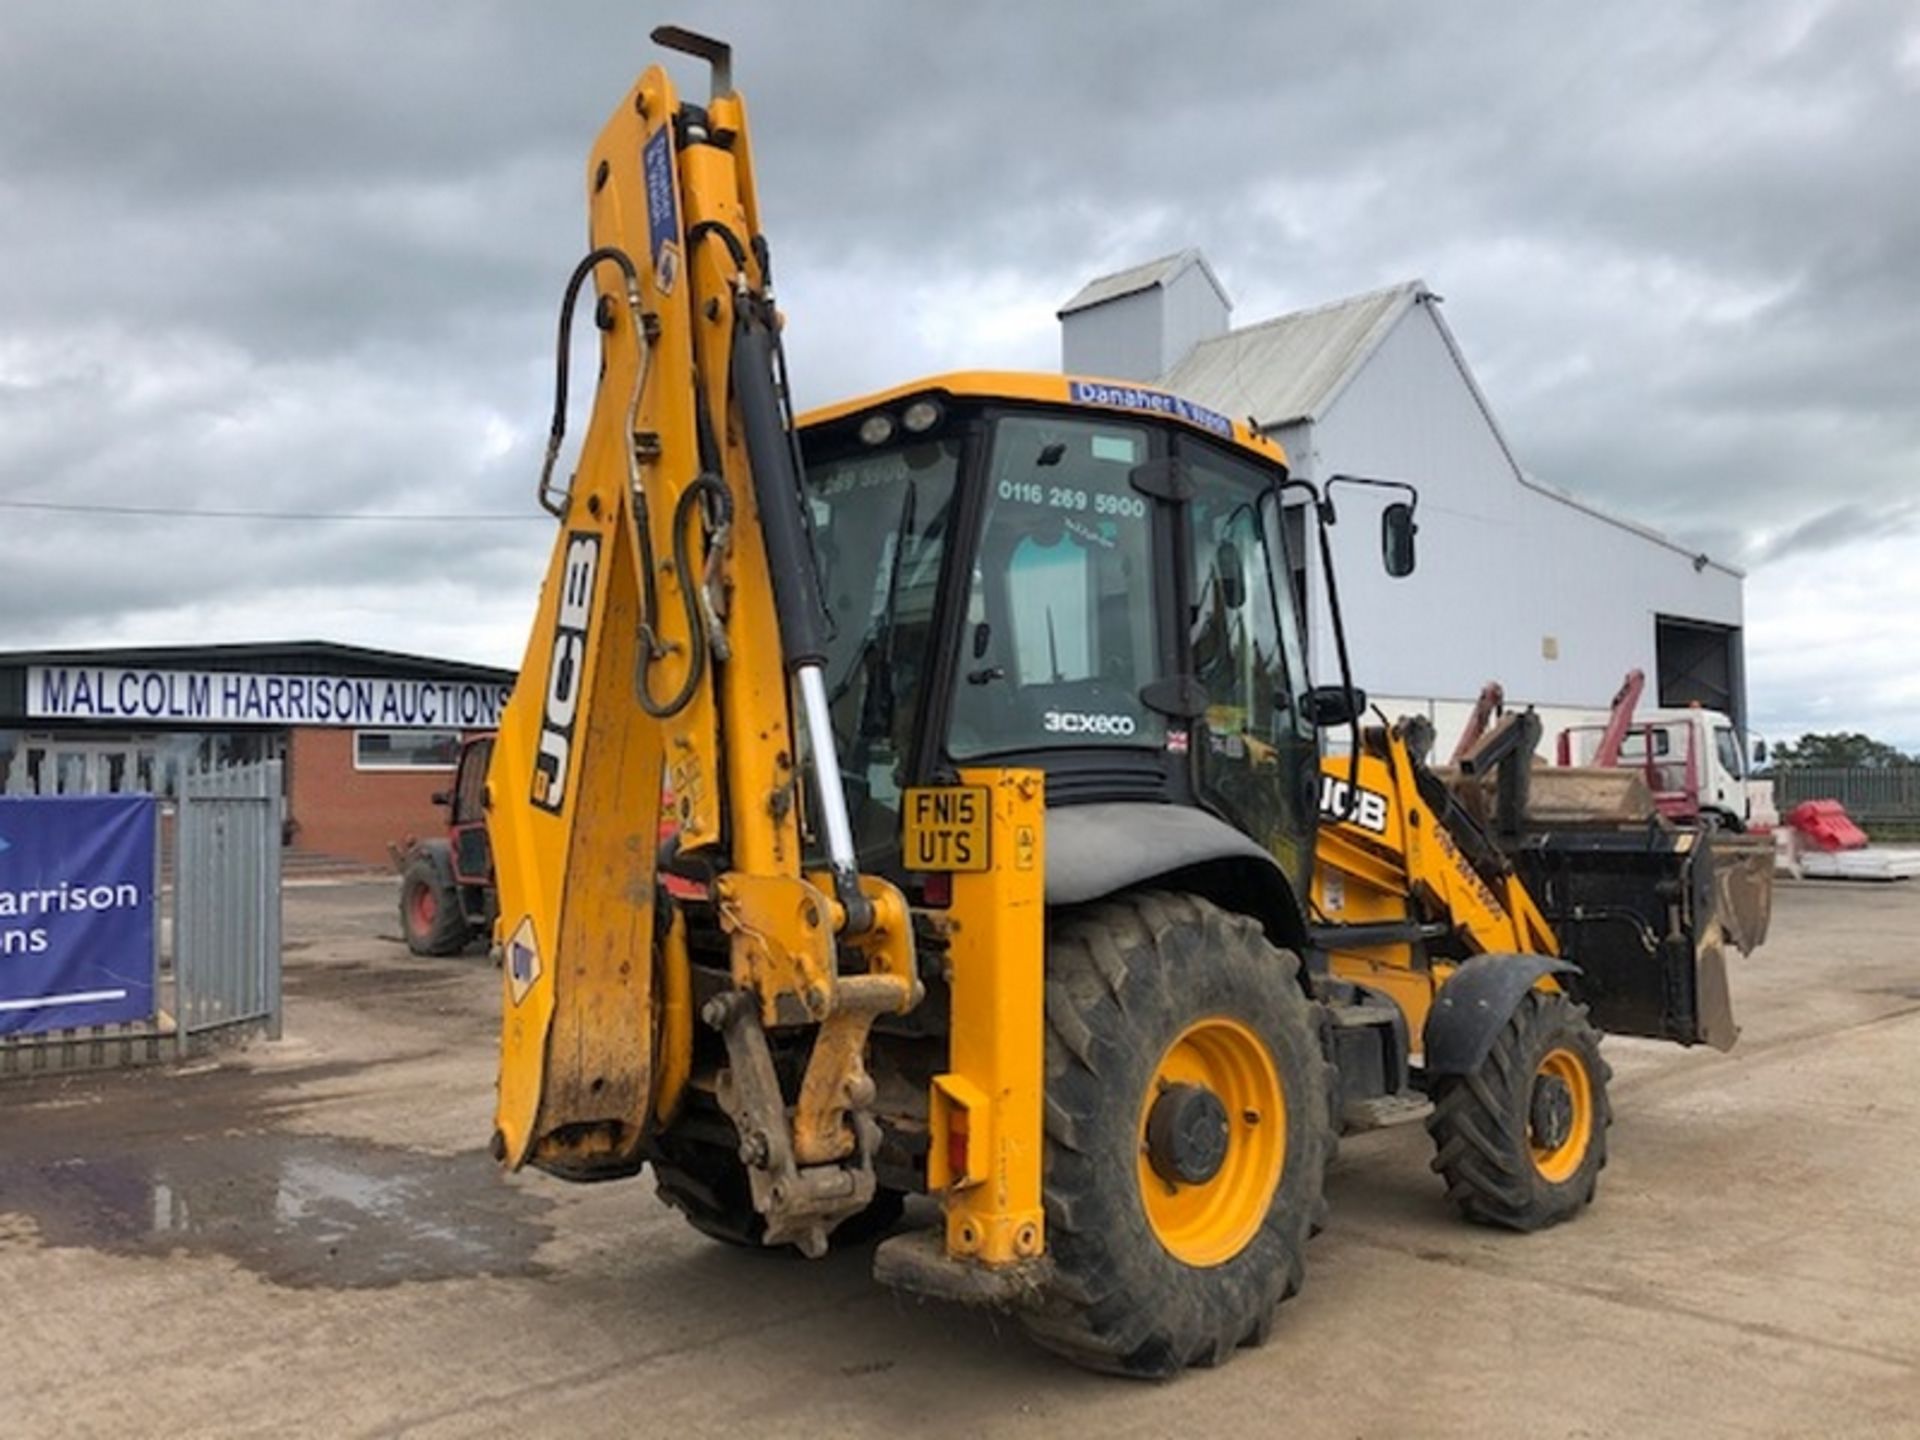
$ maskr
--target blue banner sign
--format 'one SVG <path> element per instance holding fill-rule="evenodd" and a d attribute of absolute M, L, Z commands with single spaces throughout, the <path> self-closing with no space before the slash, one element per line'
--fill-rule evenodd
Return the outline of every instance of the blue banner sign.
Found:
<path fill-rule="evenodd" d="M 156 801 L 149 795 L 0 798 L 0 1036 L 147 1019 L 154 1013 Z"/>

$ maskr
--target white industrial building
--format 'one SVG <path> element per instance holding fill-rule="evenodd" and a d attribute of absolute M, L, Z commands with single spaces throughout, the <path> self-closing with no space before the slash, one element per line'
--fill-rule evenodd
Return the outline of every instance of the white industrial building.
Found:
<path fill-rule="evenodd" d="M 1391 715 L 1424 710 L 1434 719 L 1443 756 L 1485 681 L 1499 680 L 1511 705 L 1537 707 L 1549 737 L 1573 716 L 1605 708 L 1631 667 L 1648 676 L 1645 704 L 1702 704 L 1745 720 L 1741 572 L 1539 483 L 1523 472 L 1440 312 L 1439 299 L 1419 280 L 1236 329 L 1229 328 L 1230 299 L 1202 255 L 1191 250 L 1091 282 L 1060 310 L 1065 371 L 1152 384 L 1251 423 L 1283 444 L 1296 477 L 1320 483 L 1341 474 L 1412 482 L 1418 488 L 1419 568 L 1407 579 L 1389 579 L 1380 565 L 1378 513 L 1390 493 L 1338 488 L 1332 537 L 1355 679 Z M 1316 679 L 1333 680 L 1337 669 L 1317 550 L 1295 543 Z M 1310 528 L 1295 524 L 1289 534 L 1310 540 Z"/>

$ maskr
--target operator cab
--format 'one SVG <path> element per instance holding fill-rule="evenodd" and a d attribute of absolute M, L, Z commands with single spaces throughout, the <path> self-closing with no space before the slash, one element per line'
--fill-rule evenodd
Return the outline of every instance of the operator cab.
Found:
<path fill-rule="evenodd" d="M 1302 885 L 1312 858 L 1317 751 L 1282 504 L 1287 468 L 1280 448 L 1237 423 L 1157 391 L 1056 377 L 987 375 L 934 380 L 803 419 L 801 431 L 821 590 L 834 625 L 825 675 L 862 869 L 900 876 L 901 795 L 911 786 L 950 783 L 960 766 L 1032 766 L 1046 771 L 1050 806 L 1131 800 L 1201 807 L 1257 841 Z"/>

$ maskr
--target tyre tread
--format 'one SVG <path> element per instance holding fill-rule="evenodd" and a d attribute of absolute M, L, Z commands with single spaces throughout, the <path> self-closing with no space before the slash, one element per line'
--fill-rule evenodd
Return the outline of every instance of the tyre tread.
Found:
<path fill-rule="evenodd" d="M 1332 1068 L 1319 1045 L 1315 1007 L 1298 985 L 1298 958 L 1267 943 L 1258 924 L 1184 893 L 1140 892 L 1112 898 L 1055 920 L 1049 939 L 1047 999 L 1046 1196 L 1048 1236 L 1057 1274 L 1045 1306 L 1022 1317 L 1033 1339 L 1083 1366 L 1112 1373 L 1159 1378 L 1189 1366 L 1217 1364 L 1270 1336 L 1276 1307 L 1300 1289 L 1308 1231 L 1324 1216 L 1323 1175 L 1333 1143 L 1326 1096 Z M 1266 1225 L 1242 1256 L 1206 1271 L 1183 1265 L 1152 1242 L 1136 1243 L 1145 1219 L 1124 1209 L 1135 1204 L 1132 1098 L 1118 1101 L 1113 1086 L 1158 1060 L 1160 1031 L 1201 993 L 1248 984 L 1250 974 L 1261 991 L 1279 996 L 1271 1013 L 1301 1071 L 1287 1080 L 1307 1092 L 1290 1099 L 1287 1169 Z M 1263 1269 L 1249 1257 L 1257 1245 L 1272 1261 Z"/>
<path fill-rule="evenodd" d="M 1529 990 L 1494 1040 L 1486 1058 L 1470 1075 L 1443 1078 L 1434 1088 L 1435 1110 L 1426 1123 L 1437 1150 L 1431 1166 L 1447 1183 L 1447 1198 L 1469 1221 L 1528 1233 L 1569 1219 L 1593 1199 L 1599 1171 L 1604 1168 L 1611 1111 L 1607 1090 L 1612 1071 L 1599 1050 L 1600 1034 L 1587 1019 L 1587 1011 L 1563 993 Z M 1528 1094 L 1517 1087 L 1530 1085 L 1540 1056 L 1559 1046 L 1574 1048 L 1587 1065 L 1593 1093 L 1593 1136 L 1581 1168 L 1556 1185 L 1537 1174 L 1528 1147 L 1525 1118 Z"/>

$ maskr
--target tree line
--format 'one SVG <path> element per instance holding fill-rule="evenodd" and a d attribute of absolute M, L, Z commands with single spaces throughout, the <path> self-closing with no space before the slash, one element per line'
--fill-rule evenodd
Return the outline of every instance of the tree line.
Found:
<path fill-rule="evenodd" d="M 1796 741 L 1773 746 L 1767 758 L 1769 767 L 1778 769 L 1849 768 L 1889 769 L 1920 766 L 1920 757 L 1859 732 L 1835 732 L 1816 734 L 1804 734 Z"/>

